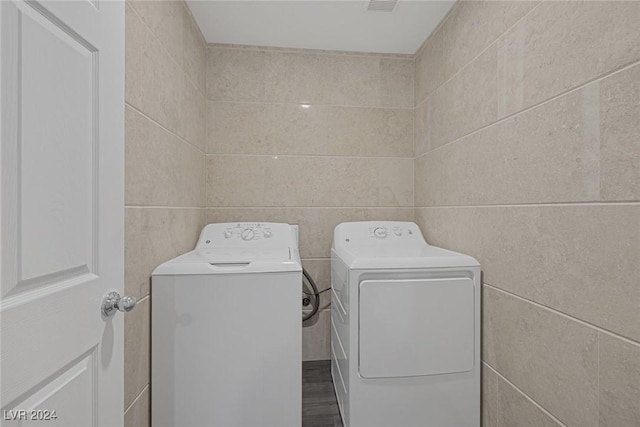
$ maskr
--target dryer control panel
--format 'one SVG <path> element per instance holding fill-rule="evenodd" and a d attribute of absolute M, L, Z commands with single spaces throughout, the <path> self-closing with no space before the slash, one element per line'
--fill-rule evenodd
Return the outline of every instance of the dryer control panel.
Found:
<path fill-rule="evenodd" d="M 222 223 L 210 224 L 204 227 L 199 238 L 196 248 L 226 247 L 269 248 L 278 248 L 296 246 L 295 239 L 295 233 L 291 225 L 283 223 L 251 222 L 239 222 L 237 223 Z"/>
<path fill-rule="evenodd" d="M 424 245 L 425 242 L 420 230 L 416 224 L 411 222 L 381 221 L 364 221 L 362 222 L 355 222 L 343 223 L 337 226 L 334 233 L 334 245 L 347 244 L 350 246 L 368 246 L 374 244 L 378 244 L 388 246 L 400 245 L 404 247 L 414 245 Z"/>

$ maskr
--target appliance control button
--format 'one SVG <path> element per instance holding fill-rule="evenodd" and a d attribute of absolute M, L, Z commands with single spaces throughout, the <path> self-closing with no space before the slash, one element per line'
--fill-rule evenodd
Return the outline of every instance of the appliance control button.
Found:
<path fill-rule="evenodd" d="M 272 234 L 271 231 L 267 230 L 265 230 L 263 234 L 265 238 L 267 238 L 271 237 Z"/>
<path fill-rule="evenodd" d="M 224 237 L 226 238 L 230 238 L 232 234 L 231 231 L 227 230 L 225 230 L 224 233 Z"/>
<path fill-rule="evenodd" d="M 247 228 L 248 229 L 244 229 L 241 233 L 241 238 L 246 241 L 252 240 L 255 236 L 255 233 L 253 229 Z"/>
<path fill-rule="evenodd" d="M 402 230 L 400 229 L 396 229 L 394 232 L 395 235 L 400 237 L 401 235 L 402 237 Z"/>
<path fill-rule="evenodd" d="M 378 238 L 382 239 L 387 237 L 387 230 L 384 228 L 376 228 L 374 231 L 374 235 Z"/>

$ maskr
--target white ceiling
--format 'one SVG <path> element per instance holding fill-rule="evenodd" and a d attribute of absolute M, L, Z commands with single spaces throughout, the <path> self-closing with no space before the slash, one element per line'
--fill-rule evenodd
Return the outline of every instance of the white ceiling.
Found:
<path fill-rule="evenodd" d="M 186 0 L 207 42 L 216 43 L 349 51 L 413 54 L 445 15 L 454 1 L 399 0 L 393 12 L 379 12 L 367 11 L 369 1 L 365 0 Z"/>

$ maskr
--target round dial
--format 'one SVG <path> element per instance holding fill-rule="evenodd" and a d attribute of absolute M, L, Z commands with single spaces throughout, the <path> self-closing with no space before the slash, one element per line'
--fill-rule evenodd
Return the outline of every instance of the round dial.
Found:
<path fill-rule="evenodd" d="M 272 234 L 271 231 L 267 230 L 265 230 L 263 234 L 265 238 L 267 238 L 271 237 Z"/>
<path fill-rule="evenodd" d="M 249 228 L 245 229 L 241 232 L 241 238 L 246 241 L 251 240 L 254 238 L 255 234 L 254 230 Z"/>
<path fill-rule="evenodd" d="M 224 233 L 224 237 L 226 238 L 230 238 L 232 234 L 230 230 L 225 230 Z"/>
<path fill-rule="evenodd" d="M 397 228 L 394 232 L 395 235 L 398 236 L 402 236 L 402 230 L 398 229 Z"/>
<path fill-rule="evenodd" d="M 378 238 L 384 239 L 383 238 L 387 237 L 387 230 L 384 228 L 376 228 L 374 231 L 374 235 Z"/>

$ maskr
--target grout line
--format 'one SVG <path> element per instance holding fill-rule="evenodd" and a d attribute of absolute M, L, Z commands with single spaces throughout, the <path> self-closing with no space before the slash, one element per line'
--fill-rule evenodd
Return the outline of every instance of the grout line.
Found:
<path fill-rule="evenodd" d="M 512 387 L 524 397 L 528 400 L 549 417 L 563 427 L 567 427 L 566 425 L 537 402 L 528 395 L 494 368 L 490 364 L 483 360 L 484 365 L 493 372 L 501 379 Z M 499 392 L 499 386 L 498 389 Z"/>
<path fill-rule="evenodd" d="M 600 341 L 601 333 L 598 333 L 597 336 L 597 379 L 596 377 L 597 385 L 596 391 L 597 397 L 597 414 L 601 415 L 600 414 L 600 367 L 601 363 L 600 352 Z"/>
<path fill-rule="evenodd" d="M 537 103 L 498 119 L 453 140 L 432 149 L 416 157 L 415 160 L 437 150 L 450 146 L 487 129 L 500 124 L 512 118 L 529 112 L 544 105 L 555 101 L 574 92 L 577 92 L 592 84 L 594 84 L 611 77 L 616 74 L 624 72 L 636 66 L 640 65 L 640 59 L 609 71 L 605 74 L 598 76 L 579 85 Z"/>
<path fill-rule="evenodd" d="M 191 86 L 206 99 L 206 69 L 207 55 L 205 50 L 205 92 L 201 91 L 197 86 L 196 82 L 192 81 L 191 77 L 184 67 L 177 61 L 158 37 L 155 33 L 146 23 L 142 16 L 135 7 L 136 6 L 131 6 L 131 10 L 135 13 L 141 23 L 149 32 L 154 39 L 161 47 L 169 57 L 177 66 Z M 196 27 L 199 31 L 199 27 L 196 23 Z"/>
<path fill-rule="evenodd" d="M 146 294 L 138 299 L 136 303 L 139 303 L 144 301 L 150 298 L 150 294 L 148 294 L 150 293 Z"/>
<path fill-rule="evenodd" d="M 163 130 L 167 132 L 181 141 L 189 145 L 194 148 L 202 154 L 206 155 L 207 153 L 201 148 L 197 146 L 193 143 L 189 141 L 175 132 L 169 129 L 165 126 L 155 119 L 151 117 L 144 112 L 138 108 L 129 103 L 130 102 L 125 101 L 125 106 L 130 108 L 137 113 L 141 115 L 145 118 L 158 126 Z M 205 145 L 206 147 L 206 140 Z"/>
<path fill-rule="evenodd" d="M 462 209 L 467 208 L 497 208 L 520 207 L 552 207 L 575 206 L 637 206 L 640 202 L 640 201 L 630 200 L 632 201 L 588 201 L 566 202 L 555 202 L 533 203 L 494 204 L 474 205 L 450 205 L 428 206 L 418 206 L 414 209 L 443 209 L 458 208 Z"/>
<path fill-rule="evenodd" d="M 256 209 L 391 209 L 414 210 L 415 208 L 411 206 L 208 206 L 204 209 L 215 210 L 224 210 L 245 209 L 249 210 Z M 139 206 L 143 208 L 148 206 Z"/>
<path fill-rule="evenodd" d="M 149 389 L 150 384 L 148 382 L 134 399 L 132 403 L 128 406 L 124 412 L 125 415 L 134 405 L 135 405 L 145 392 L 146 391 Z"/>
<path fill-rule="evenodd" d="M 569 320 L 573 321 L 587 327 L 594 329 L 598 332 L 606 334 L 610 336 L 621 340 L 629 344 L 640 346 L 640 341 L 636 341 L 630 338 L 625 337 L 614 332 L 607 330 L 602 327 L 562 312 L 558 310 L 520 296 L 487 283 L 483 282 L 483 285 L 496 291 L 528 303 Z"/>
<path fill-rule="evenodd" d="M 495 391 L 495 401 L 496 415 L 495 413 L 496 419 L 496 427 L 500 427 L 500 401 L 499 399 L 500 395 L 499 378 L 496 378 Z M 482 373 L 482 369 L 485 365 L 491 371 L 495 372 L 487 362 L 481 359 L 481 365 L 481 400 L 482 398 L 482 384 L 484 380 Z M 482 408 L 482 401 L 481 406 Z"/>
<path fill-rule="evenodd" d="M 427 95 L 424 99 L 415 105 L 414 109 L 416 109 L 420 107 L 427 102 L 430 96 L 431 95 Z"/>
<path fill-rule="evenodd" d="M 125 209 L 148 209 L 146 208 L 153 209 L 180 209 L 201 210 L 205 210 L 210 208 L 203 206 L 198 207 L 196 206 L 172 206 L 152 205 L 124 205 Z"/>
<path fill-rule="evenodd" d="M 309 48 L 281 47 L 275 46 L 253 45 L 225 43 L 207 43 L 206 49 L 222 49 L 229 50 L 252 51 L 252 52 L 259 51 L 269 53 L 292 53 L 316 55 L 345 57 L 343 56 L 365 57 L 386 59 L 411 60 L 415 58 L 415 53 L 401 53 L 354 51 L 347 51 Z"/>
<path fill-rule="evenodd" d="M 226 153 L 222 154 L 212 153 L 207 153 L 207 156 L 228 157 L 258 157 L 281 158 L 328 158 L 369 159 L 396 160 L 416 160 L 412 157 L 381 156 L 363 156 L 355 155 L 313 154 L 232 154 Z"/>
<path fill-rule="evenodd" d="M 294 106 L 298 106 L 302 104 L 312 107 L 335 107 L 357 109 L 359 109 L 393 110 L 410 111 L 416 108 L 414 107 L 382 106 L 361 105 L 343 104 L 319 103 L 299 101 L 249 101 L 227 100 L 220 100 L 210 99 L 206 99 L 207 104 L 215 103 L 216 104 L 240 104 L 263 105 Z"/>

